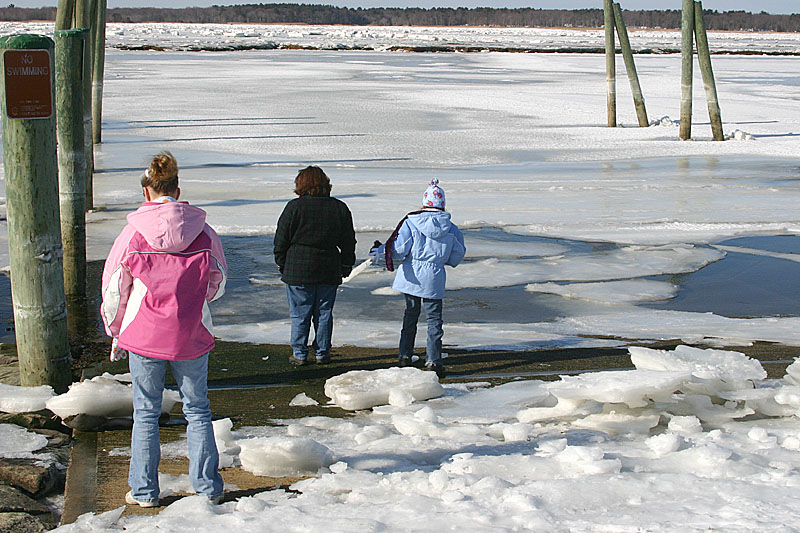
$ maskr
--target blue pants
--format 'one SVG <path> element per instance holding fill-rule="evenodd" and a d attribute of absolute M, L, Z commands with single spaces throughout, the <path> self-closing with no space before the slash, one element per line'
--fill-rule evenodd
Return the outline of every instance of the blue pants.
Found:
<path fill-rule="evenodd" d="M 404 294 L 406 305 L 400 339 L 399 352 L 399 357 L 412 357 L 417 329 L 417 322 L 423 307 L 427 318 L 427 340 L 426 363 L 441 363 L 443 328 L 442 314 L 443 304 L 443 299 L 430 299 Z"/>
<path fill-rule="evenodd" d="M 223 493 L 223 481 L 218 471 L 219 458 L 213 431 L 210 403 L 207 396 L 208 353 L 192 360 L 170 361 L 145 357 L 129 351 L 129 365 L 133 382 L 134 421 L 131 439 L 131 458 L 128 481 L 132 495 L 137 501 L 152 502 L 159 498 L 158 469 L 161 453 L 158 421 L 161 413 L 166 367 L 170 365 L 179 388 L 184 414 L 188 423 L 187 432 L 190 480 L 196 492 L 213 499 Z"/>
<path fill-rule="evenodd" d="M 309 285 L 287 285 L 286 288 L 290 311 L 291 325 L 291 338 L 290 343 L 295 358 L 305 360 L 308 354 L 308 340 L 312 321 L 314 326 L 315 335 L 313 345 L 317 359 L 329 356 L 331 347 L 333 327 L 333 317 L 332 313 L 336 297 L 337 285 L 332 285 L 311 284 Z"/>

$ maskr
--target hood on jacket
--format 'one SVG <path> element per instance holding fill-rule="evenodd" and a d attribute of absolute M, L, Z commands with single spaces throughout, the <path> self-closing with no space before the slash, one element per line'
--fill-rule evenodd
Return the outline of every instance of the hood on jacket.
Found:
<path fill-rule="evenodd" d="M 127 216 L 128 223 L 138 232 L 143 235 L 148 244 L 153 248 L 160 251 L 172 253 L 184 251 L 200 234 L 204 230 L 206 214 L 202 209 L 192 206 L 185 202 L 150 203 L 146 202 L 136 211 Z"/>
<path fill-rule="evenodd" d="M 419 214 L 409 216 L 408 219 L 419 231 L 429 238 L 438 239 L 449 232 L 452 225 L 450 213 L 436 210 L 438 211 L 425 211 Z"/>

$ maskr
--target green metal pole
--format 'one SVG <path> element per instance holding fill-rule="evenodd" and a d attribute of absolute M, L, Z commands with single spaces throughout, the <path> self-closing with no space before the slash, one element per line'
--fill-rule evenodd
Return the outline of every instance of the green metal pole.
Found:
<path fill-rule="evenodd" d="M 86 297 L 86 226 L 85 222 L 86 184 L 86 160 L 84 147 L 83 96 L 82 84 L 84 51 L 88 33 L 86 29 L 55 30 L 56 70 L 57 131 L 58 147 L 60 216 L 62 240 L 64 249 L 64 280 L 70 323 L 78 319 L 79 312 L 73 312 L 74 302 Z"/>
<path fill-rule="evenodd" d="M 92 107 L 93 143 L 97 144 L 102 142 L 102 107 L 105 53 L 107 0 L 97 0 L 97 15 L 95 29 L 95 37 L 92 86 Z"/>
<path fill-rule="evenodd" d="M 643 94 L 640 85 L 627 30 L 623 20 L 621 8 L 619 3 L 613 3 L 614 15 L 618 35 L 634 102 L 637 115 L 638 121 L 640 127 L 648 127 L 649 125 Z"/>
<path fill-rule="evenodd" d="M 59 0 L 57 10 L 55 25 L 55 30 L 63 30 L 68 29 L 72 26 L 72 22 L 74 15 L 74 8 L 75 0 Z"/>
<path fill-rule="evenodd" d="M 22 386 L 50 385 L 58 392 L 65 391 L 71 381 L 71 358 L 68 341 L 59 214 L 56 139 L 56 120 L 52 102 L 53 40 L 37 35 L 13 35 L 0 38 L 0 50 L 2 54 L 2 121 L 9 250 L 16 339 Z"/>
<path fill-rule="evenodd" d="M 709 116 L 711 124 L 713 137 L 714 141 L 720 141 L 724 140 L 724 134 L 722 128 L 722 123 L 720 110 L 711 60 L 706 29 L 704 22 L 703 13 L 702 2 L 695 1 L 695 11 L 694 15 L 695 25 L 695 34 L 699 64 L 703 79 Z"/>
<path fill-rule="evenodd" d="M 607 119 L 608 127 L 617 127 L 616 112 L 616 95 L 615 42 L 614 29 L 615 27 L 612 0 L 604 0 L 604 18 L 605 40 L 606 69 L 607 87 Z"/>
<path fill-rule="evenodd" d="M 682 15 L 682 67 L 681 90 L 680 139 L 687 140 L 691 138 L 692 102 L 693 76 L 694 7 L 694 0 L 683 0 Z"/>

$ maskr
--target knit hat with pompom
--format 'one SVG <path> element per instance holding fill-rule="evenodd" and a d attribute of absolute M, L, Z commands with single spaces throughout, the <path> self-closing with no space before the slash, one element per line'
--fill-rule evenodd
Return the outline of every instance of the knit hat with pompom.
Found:
<path fill-rule="evenodd" d="M 430 183 L 423 196 L 423 207 L 431 207 L 443 209 L 445 208 L 445 193 L 443 189 L 438 186 L 439 182 L 438 178 L 433 178 Z"/>

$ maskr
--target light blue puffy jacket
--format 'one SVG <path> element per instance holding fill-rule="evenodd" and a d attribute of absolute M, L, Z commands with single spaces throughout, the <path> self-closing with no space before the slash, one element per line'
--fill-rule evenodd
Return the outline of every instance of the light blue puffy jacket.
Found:
<path fill-rule="evenodd" d="M 392 288 L 400 292 L 429 299 L 443 299 L 445 291 L 446 277 L 444 266 L 448 265 L 454 267 L 461 263 L 466 253 L 463 236 L 458 227 L 451 222 L 449 213 L 437 210 L 427 210 L 419 214 L 411 215 L 406 219 L 398 233 L 393 249 L 392 258 L 398 266 L 396 275 Z"/>

